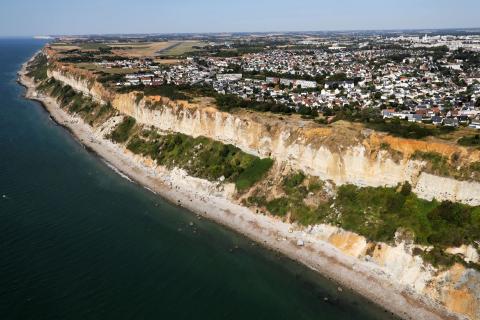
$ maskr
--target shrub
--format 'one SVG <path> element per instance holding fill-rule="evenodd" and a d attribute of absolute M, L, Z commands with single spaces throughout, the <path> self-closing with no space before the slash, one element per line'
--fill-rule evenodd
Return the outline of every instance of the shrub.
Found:
<path fill-rule="evenodd" d="M 248 203 L 253 204 L 259 206 L 266 206 L 267 203 L 266 198 L 265 196 L 250 196 L 248 199 Z"/>
<path fill-rule="evenodd" d="M 458 140 L 458 144 L 462 145 L 463 146 L 480 146 L 480 135 L 478 134 L 477 134 L 473 136 L 465 136 L 461 138 Z"/>
<path fill-rule="evenodd" d="M 236 183 L 237 190 L 242 191 L 249 188 L 264 177 L 273 164 L 273 160 L 268 158 L 262 159 L 246 153 L 232 145 L 226 145 L 220 142 L 204 137 L 199 137 L 195 138 L 177 133 L 160 136 L 153 130 L 143 130 L 140 135 L 136 135 L 131 138 L 127 146 L 128 149 L 135 153 L 149 156 L 160 164 L 170 168 L 177 167 L 184 169 L 190 174 L 194 176 L 211 180 L 219 180 L 222 176 L 225 180 Z"/>
<path fill-rule="evenodd" d="M 441 248 L 433 248 L 431 251 L 427 252 L 422 252 L 421 255 L 424 260 L 425 261 L 433 265 L 434 266 L 450 267 L 454 264 L 456 260 L 456 256 L 449 254 L 445 253 Z"/>
<path fill-rule="evenodd" d="M 400 192 L 405 197 L 411 194 L 412 188 L 411 184 L 407 181 L 402 185 Z"/>
<path fill-rule="evenodd" d="M 398 119 L 393 119 L 388 122 L 383 120 L 372 122 L 367 123 L 367 127 L 375 130 L 389 133 L 395 136 L 406 138 L 415 139 L 420 139 L 424 138 L 428 136 L 432 136 L 437 134 L 436 130 L 419 124 L 402 121 Z"/>
<path fill-rule="evenodd" d="M 114 141 L 118 143 L 122 143 L 127 141 L 129 137 L 131 131 L 135 125 L 136 121 L 133 117 L 125 117 L 123 121 L 112 131 L 109 137 Z"/>
<path fill-rule="evenodd" d="M 284 178 L 283 182 L 283 186 L 288 189 L 294 188 L 298 186 L 304 182 L 305 176 L 303 173 L 304 172 L 299 171 L 299 172 L 294 173 Z"/>
<path fill-rule="evenodd" d="M 478 161 L 476 162 L 471 163 L 469 167 L 471 171 L 476 172 L 480 172 L 480 162 Z"/>
<path fill-rule="evenodd" d="M 39 81 L 44 80 L 47 78 L 47 71 L 48 65 L 47 67 L 48 62 L 47 57 L 43 54 L 38 54 L 34 59 L 27 67 L 27 75 L 30 77 L 34 78 L 35 81 Z"/>
<path fill-rule="evenodd" d="M 310 179 L 308 186 L 308 191 L 313 192 L 320 190 L 324 186 L 324 182 L 318 178 L 310 178 L 309 181 Z"/>
<path fill-rule="evenodd" d="M 126 148 L 136 154 L 141 154 L 145 156 L 149 156 L 152 158 L 154 158 L 157 152 L 159 147 L 158 143 L 154 142 L 150 142 L 145 140 L 141 138 L 137 135 L 135 135 L 135 136 L 131 138 Z"/>
<path fill-rule="evenodd" d="M 392 241 L 395 231 L 399 228 L 412 230 L 418 243 L 443 246 L 457 246 L 463 244 L 468 244 L 480 238 L 480 207 L 472 207 L 465 205 L 446 201 L 439 204 L 435 200 L 429 201 L 418 199 L 414 193 L 402 194 L 402 190 L 397 193 L 394 188 L 379 187 L 375 188 L 360 188 L 349 185 L 339 187 L 335 204 L 341 211 L 341 217 L 334 221 L 349 230 L 357 232 L 372 240 L 379 241 Z"/>
<path fill-rule="evenodd" d="M 448 176 L 450 172 L 450 166 L 447 158 L 438 153 L 434 152 L 425 152 L 416 150 L 412 155 L 412 159 L 426 161 L 428 165 L 427 164 L 426 170 L 433 174 L 441 175 L 444 176 Z"/>
<path fill-rule="evenodd" d="M 273 164 L 273 160 L 269 158 L 261 159 L 257 158 L 240 174 L 236 181 L 236 185 L 237 189 L 241 191 L 248 189 L 263 178 L 271 168 Z"/>
<path fill-rule="evenodd" d="M 288 199 L 283 197 L 284 198 L 281 198 L 275 199 L 269 202 L 268 202 L 266 206 L 270 213 L 274 214 L 272 215 L 284 216 L 286 215 L 289 209 L 289 201 Z"/>

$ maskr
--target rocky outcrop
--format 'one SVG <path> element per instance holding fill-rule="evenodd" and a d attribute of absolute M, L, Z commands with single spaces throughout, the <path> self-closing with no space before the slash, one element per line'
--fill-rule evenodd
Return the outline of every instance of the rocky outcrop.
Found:
<path fill-rule="evenodd" d="M 365 263 L 370 263 L 380 276 L 386 277 L 394 283 L 403 287 L 407 292 L 412 293 L 420 297 L 427 297 L 432 303 L 445 306 L 447 310 L 467 317 L 471 319 L 480 319 L 480 273 L 472 269 L 468 269 L 458 263 L 448 270 L 439 270 L 429 265 L 425 264 L 421 257 L 412 254 L 414 244 L 401 241 L 394 246 L 382 243 L 374 244 L 370 243 L 363 237 L 330 225 L 316 225 L 307 232 L 316 238 L 327 242 L 335 246 L 345 254 L 356 258 Z M 451 248 L 452 252 L 469 254 L 478 260 L 478 256 L 474 248 L 464 247 L 460 248 Z"/>

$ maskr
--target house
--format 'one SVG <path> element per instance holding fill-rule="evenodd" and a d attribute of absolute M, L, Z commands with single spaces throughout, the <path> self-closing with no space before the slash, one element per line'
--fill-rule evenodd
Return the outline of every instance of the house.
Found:
<path fill-rule="evenodd" d="M 339 86 L 344 88 L 347 89 L 353 89 L 355 86 L 354 81 L 342 81 L 339 85 Z"/>
<path fill-rule="evenodd" d="M 470 122 L 470 118 L 468 116 L 464 115 L 460 116 L 457 116 L 457 117 L 459 124 L 464 125 L 468 125 Z"/>
<path fill-rule="evenodd" d="M 381 111 L 382 116 L 384 119 L 388 118 L 392 118 L 395 111 L 394 109 L 385 109 Z"/>
<path fill-rule="evenodd" d="M 405 110 L 404 111 L 398 112 L 396 112 L 392 113 L 392 117 L 398 118 L 402 120 L 408 120 L 414 115 L 409 112 Z"/>
<path fill-rule="evenodd" d="M 152 81 L 152 85 L 155 86 L 159 86 L 163 84 L 164 82 L 165 81 L 161 78 L 153 78 Z"/>
<path fill-rule="evenodd" d="M 217 80 L 220 81 L 226 81 L 224 82 L 231 81 L 237 81 L 241 79 L 242 79 L 242 74 L 235 74 L 231 73 L 233 74 L 217 74 Z"/>
<path fill-rule="evenodd" d="M 477 118 L 477 119 L 472 120 L 472 121 L 469 126 L 471 128 L 475 129 L 480 130 L 480 119 Z"/>
<path fill-rule="evenodd" d="M 282 85 L 289 86 L 293 85 L 295 82 L 295 80 L 282 78 L 280 80 L 280 84 Z"/>
<path fill-rule="evenodd" d="M 266 77 L 266 82 L 269 84 L 278 84 L 280 80 L 279 78 L 275 77 Z"/>
<path fill-rule="evenodd" d="M 296 80 L 294 84 L 294 86 L 299 86 L 303 89 L 308 88 L 315 88 L 317 87 L 317 83 L 314 81 L 300 80 Z"/>
<path fill-rule="evenodd" d="M 445 118 L 444 121 L 443 125 L 447 127 L 458 127 L 459 123 L 458 119 L 455 117 L 451 117 L 449 118 Z"/>
<path fill-rule="evenodd" d="M 460 115 L 468 116 L 470 117 L 474 117 L 480 114 L 480 110 L 476 110 L 475 108 L 471 107 L 465 107 L 460 110 Z"/>
<path fill-rule="evenodd" d="M 420 114 L 413 114 L 409 116 L 408 119 L 409 122 L 422 122 L 422 120 L 423 116 Z"/>
<path fill-rule="evenodd" d="M 439 116 L 432 116 L 432 124 L 437 125 L 435 126 L 439 126 L 443 125 L 444 119 L 443 117 Z"/>

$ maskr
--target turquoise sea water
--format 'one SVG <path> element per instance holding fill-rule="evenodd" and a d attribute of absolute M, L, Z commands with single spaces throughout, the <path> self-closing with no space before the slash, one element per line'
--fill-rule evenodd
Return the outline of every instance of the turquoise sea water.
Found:
<path fill-rule="evenodd" d="M 43 41 L 24 39 L 0 39 L 0 319 L 340 319 L 393 319 L 387 313 L 347 290 L 339 292 L 336 285 L 284 257 L 252 244 L 248 239 L 209 221 L 199 220 L 192 214 L 168 203 L 139 186 L 120 177 L 94 155 L 85 150 L 65 129 L 55 124 L 39 104 L 22 98 L 24 89 L 15 82 L 16 72 L 22 63 L 43 45 Z"/>

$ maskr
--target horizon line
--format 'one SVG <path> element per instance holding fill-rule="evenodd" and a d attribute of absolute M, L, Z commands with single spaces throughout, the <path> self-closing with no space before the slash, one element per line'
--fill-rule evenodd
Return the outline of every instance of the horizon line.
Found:
<path fill-rule="evenodd" d="M 345 33 L 360 32 L 396 32 L 443 31 L 451 30 L 464 31 L 469 31 L 471 30 L 480 32 L 480 26 L 476 27 L 447 27 L 435 28 L 431 27 L 425 28 L 398 28 L 376 29 L 336 29 L 314 30 L 303 30 L 299 31 L 285 30 L 255 31 L 217 31 L 195 32 L 147 32 L 121 33 L 97 33 L 75 34 L 42 34 L 20 35 L 6 35 L 0 36 L 0 38 L 23 38 L 45 36 L 56 38 L 60 37 L 100 36 L 121 36 L 156 35 L 210 35 L 233 34 L 264 34 L 279 33 L 283 34 L 308 33 L 330 33 L 341 32 Z"/>

